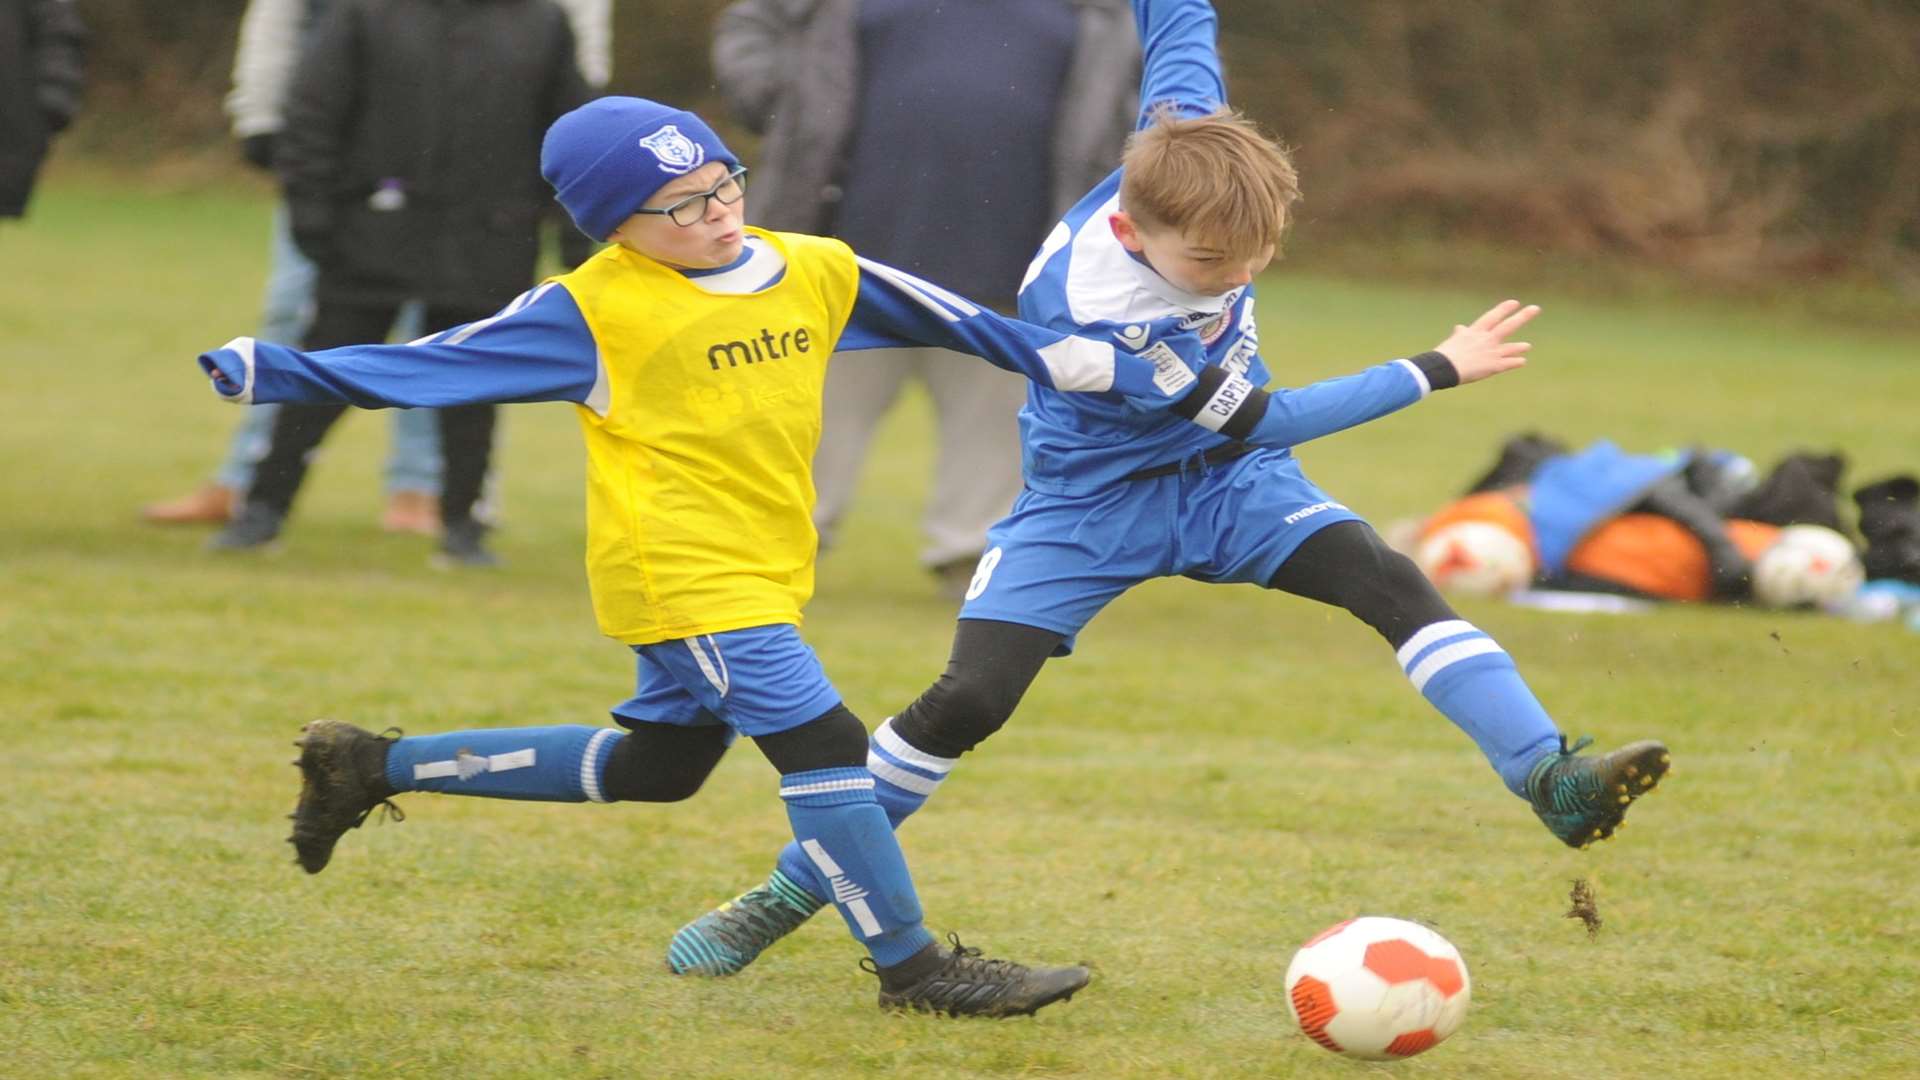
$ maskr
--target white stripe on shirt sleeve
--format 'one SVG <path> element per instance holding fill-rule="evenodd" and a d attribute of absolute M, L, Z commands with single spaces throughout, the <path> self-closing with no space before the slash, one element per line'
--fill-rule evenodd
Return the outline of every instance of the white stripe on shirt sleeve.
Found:
<path fill-rule="evenodd" d="M 857 262 L 862 270 L 884 280 L 912 300 L 950 322 L 980 314 L 980 309 L 963 298 L 939 286 L 889 266 L 856 255 Z"/>
<path fill-rule="evenodd" d="M 1421 400 L 1430 395 L 1432 388 L 1429 380 L 1419 366 L 1408 359 L 1401 358 L 1395 361 L 1409 372 L 1415 380 L 1419 390 Z"/>

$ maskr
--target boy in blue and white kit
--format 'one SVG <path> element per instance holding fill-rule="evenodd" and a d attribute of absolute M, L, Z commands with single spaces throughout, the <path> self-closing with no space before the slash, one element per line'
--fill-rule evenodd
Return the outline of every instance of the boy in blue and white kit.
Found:
<path fill-rule="evenodd" d="M 1019 292 L 1021 317 L 1050 328 L 1106 340 L 1197 386 L 1170 410 L 1142 409 L 1111 394 L 1063 395 L 1036 384 L 1021 415 L 1027 490 L 993 530 L 961 611 L 948 669 L 920 698 L 874 731 L 868 757 L 878 799 L 896 825 L 924 804 L 965 753 L 1002 726 L 1047 658 L 1071 653 L 1076 633 L 1105 605 L 1138 582 L 1165 575 L 1264 586 L 1345 608 L 1383 634 L 1415 689 L 1473 738 L 1510 790 L 1528 801 L 1556 837 L 1575 848 L 1612 835 L 1630 802 L 1654 786 L 1669 768 L 1666 747 L 1647 740 L 1599 757 L 1578 757 L 1544 711 L 1497 642 L 1457 616 L 1408 559 L 1388 548 L 1362 520 L 1306 478 L 1289 447 L 1383 416 L 1445 389 L 1522 365 L 1528 344 L 1507 340 L 1539 310 L 1505 300 L 1428 351 L 1296 390 L 1264 390 L 1269 375 L 1259 354 L 1252 280 L 1272 259 L 1298 188 L 1287 153 L 1226 107 L 1211 6 L 1203 0 L 1134 0 L 1146 61 L 1139 124 L 1119 169 L 1070 210 L 1043 243 Z M 731 975 L 808 916 L 826 894 L 819 879 L 790 846 L 766 883 L 680 929 L 669 951 L 669 965 L 685 973 Z"/>
<path fill-rule="evenodd" d="M 388 738 L 331 719 L 309 723 L 300 742 L 303 785 L 290 840 L 309 874 L 324 869 L 339 838 L 399 792 L 423 791 L 542 801 L 678 801 L 697 791 L 737 733 L 749 736 L 777 769 L 796 847 L 875 965 L 882 1006 L 991 1017 L 1028 1013 L 1077 992 L 1090 978 L 1084 967 L 1027 968 L 933 941 L 867 764 L 867 730 L 845 706 L 796 629 L 814 581 L 809 462 L 818 441 L 826 360 L 835 350 L 927 345 L 975 353 L 1055 390 L 1121 394 L 1148 409 L 1167 409 L 1192 387 L 1109 345 L 1005 319 L 924 281 L 857 257 L 840 241 L 743 227 L 744 168 L 699 117 L 648 100 L 613 97 L 592 102 L 556 120 L 543 142 L 541 170 L 582 232 L 613 244 L 575 270 L 522 295 L 496 315 L 403 345 L 353 346 L 310 353 L 244 337 L 199 357 L 220 395 L 235 402 L 347 402 L 363 407 L 437 407 L 485 402 L 572 401 L 588 448 L 588 574 L 600 628 L 636 651 L 637 690 L 612 713 L 625 730 L 573 724 Z"/>

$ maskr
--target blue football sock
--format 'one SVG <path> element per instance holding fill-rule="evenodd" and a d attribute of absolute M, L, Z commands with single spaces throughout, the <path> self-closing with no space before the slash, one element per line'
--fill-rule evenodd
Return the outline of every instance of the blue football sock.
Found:
<path fill-rule="evenodd" d="M 1397 652 L 1398 660 L 1415 689 L 1473 739 L 1511 791 L 1525 798 L 1524 784 L 1530 768 L 1542 755 L 1559 746 L 1559 730 L 1519 674 L 1509 655 L 1488 635 L 1461 619 L 1436 622 L 1417 631 Z"/>
<path fill-rule="evenodd" d="M 958 762 L 957 758 L 935 757 L 908 744 L 893 728 L 893 718 L 889 717 L 873 732 L 869 743 L 868 768 L 876 780 L 875 795 L 895 827 L 923 806 Z"/>
<path fill-rule="evenodd" d="M 870 738 L 867 767 L 874 777 L 874 795 L 894 828 L 921 807 L 946 777 L 959 759 L 936 757 L 912 747 L 893 730 L 891 717 L 875 730 Z M 777 859 L 777 868 L 790 879 L 823 900 L 830 896 L 830 888 L 797 843 L 789 843 Z"/>
<path fill-rule="evenodd" d="M 489 729 L 400 738 L 389 749 L 386 769 L 388 782 L 398 791 L 422 791 L 536 801 L 607 802 L 602 780 L 608 759 L 626 733 L 617 729 L 576 725 Z"/>
<path fill-rule="evenodd" d="M 780 790 L 800 852 L 826 886 L 823 895 L 832 899 L 856 939 L 866 946 L 877 964 L 886 968 L 904 961 L 935 941 L 922 922 L 921 907 L 888 817 L 875 800 L 873 776 L 863 767 L 845 767 L 813 770 L 782 775 Z"/>

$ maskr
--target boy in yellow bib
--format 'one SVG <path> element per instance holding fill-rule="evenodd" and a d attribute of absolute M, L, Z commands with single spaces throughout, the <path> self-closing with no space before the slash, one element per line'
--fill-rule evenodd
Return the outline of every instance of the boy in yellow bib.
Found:
<path fill-rule="evenodd" d="M 1116 392 L 1142 411 L 1168 409 L 1196 385 L 1190 372 L 1002 317 L 932 284 L 858 257 L 836 240 L 743 227 L 744 168 L 698 116 L 644 99 L 609 97 L 564 115 L 545 136 L 541 171 L 582 231 L 613 244 L 579 267 L 524 294 L 496 315 L 399 346 L 354 346 L 311 353 L 241 337 L 198 358 L 218 393 L 231 401 L 344 401 L 363 407 L 431 407 L 484 402 L 575 402 L 588 452 L 588 574 L 600 629 L 634 648 L 639 669 L 635 694 L 612 711 L 621 728 L 567 725 L 390 738 L 327 719 L 306 725 L 299 764 L 305 776 L 290 841 L 308 873 L 323 870 L 339 837 L 396 793 L 415 790 L 546 801 L 680 801 L 697 790 L 737 733 L 749 736 L 776 768 L 795 840 L 832 888 L 832 902 L 873 959 L 882 1005 L 987 1017 L 1029 1013 L 1080 990 L 1091 976 L 1082 966 L 1030 968 L 939 945 L 928 930 L 886 812 L 875 802 L 866 728 L 845 706 L 796 630 L 812 587 L 816 544 L 809 465 L 819 436 L 824 367 L 834 351 L 922 344 L 973 353 L 1058 391 Z"/>

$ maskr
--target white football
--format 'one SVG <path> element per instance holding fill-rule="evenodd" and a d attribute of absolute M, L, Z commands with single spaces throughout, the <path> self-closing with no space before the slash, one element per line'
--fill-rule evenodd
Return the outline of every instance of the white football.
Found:
<path fill-rule="evenodd" d="M 1847 538 L 1831 529 L 1815 525 L 1795 525 L 1784 528 L 1777 540 L 1760 555 L 1753 567 L 1753 590 L 1756 601 L 1770 608 L 1788 608 L 1806 606 L 1837 607 L 1853 596 L 1864 582 L 1864 571 L 1858 552 Z"/>
<path fill-rule="evenodd" d="M 1371 1060 L 1391 1060 L 1412 1056 L 1433 1047 L 1453 1033 L 1464 1020 L 1472 988 L 1465 963 L 1453 945 L 1435 931 L 1419 924 L 1394 918 L 1366 916 L 1339 923 L 1308 940 L 1295 955 L 1284 977 L 1290 1012 L 1302 1031 L 1321 1046 L 1342 1055 Z"/>
<path fill-rule="evenodd" d="M 1465 594 L 1484 596 L 1503 595 L 1526 586 L 1534 575 L 1534 560 L 1527 543 L 1506 529 L 1488 522 L 1460 521 L 1440 527 L 1418 544 L 1414 559 L 1424 574 L 1440 588 Z"/>

